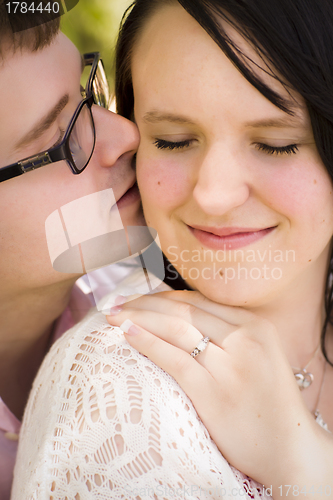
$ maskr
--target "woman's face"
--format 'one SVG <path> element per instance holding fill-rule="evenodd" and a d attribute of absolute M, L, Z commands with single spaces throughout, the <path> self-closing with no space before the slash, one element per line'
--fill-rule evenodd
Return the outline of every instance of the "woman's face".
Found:
<path fill-rule="evenodd" d="M 302 292 L 305 288 L 322 293 L 333 228 L 333 205 L 332 184 L 317 152 L 307 111 L 299 98 L 292 102 L 294 116 L 285 113 L 271 103 L 245 79 L 196 21 L 178 5 L 164 6 L 150 19 L 135 46 L 132 63 L 136 121 L 140 130 L 141 142 L 137 156 L 137 175 L 147 224 L 158 231 L 162 248 L 168 258 L 191 286 L 216 301 L 232 305 L 258 306 L 283 294 Z M 244 53 L 262 66 L 263 62 L 235 31 L 228 27 L 228 32 Z M 281 84 L 253 65 L 258 74 L 268 85 L 291 102 L 291 97 Z"/>

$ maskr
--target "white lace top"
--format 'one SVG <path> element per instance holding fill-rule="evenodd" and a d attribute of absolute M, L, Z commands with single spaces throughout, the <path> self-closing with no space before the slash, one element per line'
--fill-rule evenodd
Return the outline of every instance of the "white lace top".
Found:
<path fill-rule="evenodd" d="M 26 410 L 20 438 L 11 500 L 38 500 L 131 499 L 135 500 L 184 499 L 269 498 L 262 486 L 231 467 L 223 457 L 210 437 L 189 399 L 173 378 L 140 354 L 127 343 L 119 328 L 110 327 L 102 314 L 95 311 L 59 339 L 46 357 L 35 381 Z"/>

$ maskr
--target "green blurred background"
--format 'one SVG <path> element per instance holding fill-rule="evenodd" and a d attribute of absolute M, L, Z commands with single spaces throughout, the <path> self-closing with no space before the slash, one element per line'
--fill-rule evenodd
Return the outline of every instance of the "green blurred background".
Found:
<path fill-rule="evenodd" d="M 111 87 L 113 89 L 114 78 L 113 73 L 114 49 L 115 43 L 120 21 L 125 9 L 131 4 L 131 0 L 79 0 L 79 3 L 70 11 L 62 16 L 62 30 L 73 42 L 78 48 L 81 53 L 93 51 L 100 51 Z"/>

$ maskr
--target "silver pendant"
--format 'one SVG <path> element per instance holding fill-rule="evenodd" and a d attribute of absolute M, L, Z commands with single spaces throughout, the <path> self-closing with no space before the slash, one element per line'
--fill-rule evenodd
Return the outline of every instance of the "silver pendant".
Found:
<path fill-rule="evenodd" d="M 295 373 L 294 374 L 295 378 L 300 390 L 303 390 L 309 387 L 312 383 L 314 379 L 314 376 L 309 371 L 308 373 L 306 369 L 304 369 Z"/>
<path fill-rule="evenodd" d="M 320 410 L 316 410 L 314 414 L 316 422 L 324 429 L 329 432 L 328 426 L 323 419 L 319 411 Z"/>

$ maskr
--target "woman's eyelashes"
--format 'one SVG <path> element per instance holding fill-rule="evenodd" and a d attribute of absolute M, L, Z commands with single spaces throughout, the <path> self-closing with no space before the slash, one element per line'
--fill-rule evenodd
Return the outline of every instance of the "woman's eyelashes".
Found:
<path fill-rule="evenodd" d="M 296 154 L 299 150 L 297 144 L 293 144 L 285 146 L 279 147 L 268 146 L 267 144 L 259 143 L 255 146 L 258 150 L 270 155 L 276 155 L 274 156 L 285 155 L 289 155 Z"/>
<path fill-rule="evenodd" d="M 190 146 L 193 142 L 193 140 L 185 140 L 177 142 L 162 140 L 164 139 L 155 139 L 154 144 L 158 149 L 163 150 L 177 150 L 184 149 Z"/>
<path fill-rule="evenodd" d="M 292 144 L 285 146 L 270 146 L 263 143 L 259 143 L 255 145 L 256 149 L 265 153 L 272 156 L 290 155 L 297 154 L 299 149 L 297 144 Z M 169 141 L 162 139 L 155 139 L 154 144 L 157 148 L 161 150 L 179 150 L 187 148 L 193 143 L 193 139 L 191 139 L 180 141 Z"/>

